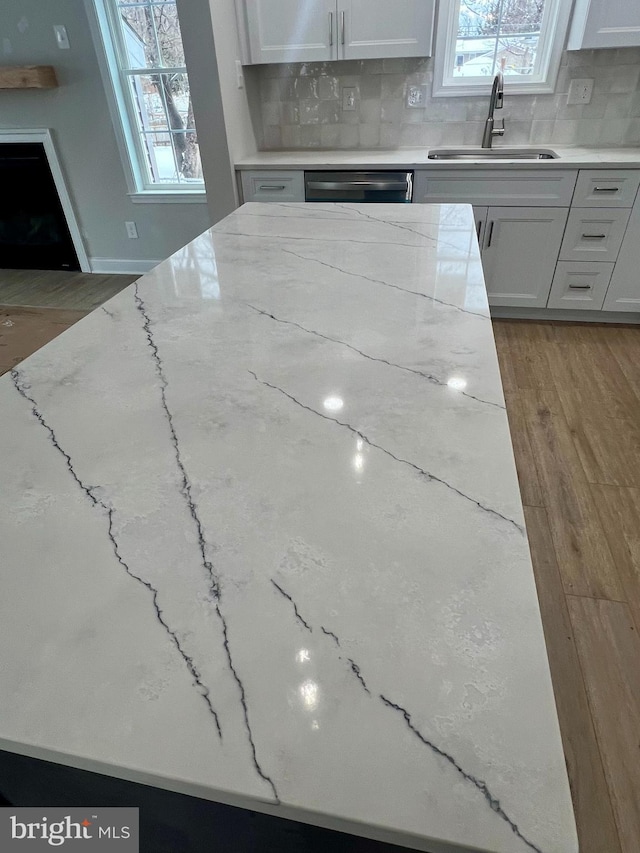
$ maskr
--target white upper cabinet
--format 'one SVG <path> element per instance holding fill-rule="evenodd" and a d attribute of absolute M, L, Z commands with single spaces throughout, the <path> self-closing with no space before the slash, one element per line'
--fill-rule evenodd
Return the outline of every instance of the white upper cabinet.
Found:
<path fill-rule="evenodd" d="M 244 64 L 259 64 L 289 62 L 311 62 L 335 60 L 427 56 L 431 54 L 435 0 L 236 0 L 242 38 L 246 31 Z"/>
<path fill-rule="evenodd" d="M 432 39 L 434 12 L 434 0 L 338 0 L 338 12 L 340 35 L 339 43 L 340 51 L 339 58 L 354 59 L 430 56 L 432 51 Z"/>
<path fill-rule="evenodd" d="M 337 17 L 336 0 L 252 0 L 247 0 L 238 11 L 245 13 L 249 46 L 249 64 L 258 64 L 317 61 L 328 61 L 337 58 Z"/>
<path fill-rule="evenodd" d="M 567 46 L 569 50 L 577 50 L 589 48 L 608 48 L 640 45 L 640 5 L 637 0 L 577 0 L 574 10 L 571 29 Z"/>

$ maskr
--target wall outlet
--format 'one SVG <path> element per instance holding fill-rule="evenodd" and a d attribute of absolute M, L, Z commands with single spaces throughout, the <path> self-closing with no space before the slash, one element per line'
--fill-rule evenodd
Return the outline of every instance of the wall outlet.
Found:
<path fill-rule="evenodd" d="M 426 86 L 420 86 L 412 85 L 407 88 L 406 99 L 406 108 L 424 108 L 426 101 Z"/>
<path fill-rule="evenodd" d="M 136 224 L 134 221 L 126 221 L 125 223 L 126 231 L 128 238 L 133 239 L 138 239 L 138 234 Z"/>
<path fill-rule="evenodd" d="M 582 104 L 586 104 L 590 103 L 592 96 L 594 83 L 594 79 L 575 79 L 571 81 L 567 99 L 567 105 Z"/>
<path fill-rule="evenodd" d="M 53 28 L 57 46 L 61 49 L 69 49 L 70 45 L 66 29 L 64 25 L 54 25 Z"/>
<path fill-rule="evenodd" d="M 357 89 L 354 87 L 344 87 L 342 90 L 342 111 L 356 111 L 356 97 Z"/>

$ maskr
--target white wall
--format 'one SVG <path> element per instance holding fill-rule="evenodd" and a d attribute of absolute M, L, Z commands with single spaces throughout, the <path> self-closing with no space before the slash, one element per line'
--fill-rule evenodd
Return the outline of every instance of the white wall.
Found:
<path fill-rule="evenodd" d="M 134 262 L 163 259 L 207 228 L 213 220 L 206 203 L 176 204 L 133 204 L 127 194 L 127 186 L 83 0 L 0 0 L 0 65 L 49 64 L 56 66 L 60 87 L 53 90 L 0 90 L 0 128 L 50 128 L 88 254 L 92 258 L 133 260 L 132 271 L 139 270 Z M 216 178 L 216 168 L 207 165 L 209 195 L 218 196 L 220 213 L 224 216 L 234 202 L 232 177 L 227 161 Z M 224 119 L 213 97 L 209 120 L 218 127 L 215 145 L 205 145 L 210 160 L 220 158 L 220 132 L 224 137 Z M 63 51 L 56 47 L 52 26 L 65 24 L 72 49 Z M 126 236 L 124 223 L 128 219 L 138 223 L 139 240 L 129 240 Z M 214 91 L 217 87 L 215 69 L 207 84 Z"/>

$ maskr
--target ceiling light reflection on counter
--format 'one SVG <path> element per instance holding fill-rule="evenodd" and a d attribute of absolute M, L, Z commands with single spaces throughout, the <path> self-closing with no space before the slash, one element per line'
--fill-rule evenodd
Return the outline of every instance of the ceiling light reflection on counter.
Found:
<path fill-rule="evenodd" d="M 323 401 L 323 405 L 326 410 L 334 412 L 340 411 L 343 407 L 344 403 L 343 399 L 337 396 L 329 396 Z"/>
<path fill-rule="evenodd" d="M 447 385 L 454 390 L 463 391 L 467 386 L 467 382 L 464 378 L 458 377 L 452 377 L 447 381 Z"/>
<path fill-rule="evenodd" d="M 316 709 L 318 705 L 318 698 L 319 688 L 317 683 L 311 680 L 307 680 L 299 688 L 301 698 L 306 710 L 312 711 Z"/>
<path fill-rule="evenodd" d="M 353 464 L 356 471 L 362 471 L 364 467 L 364 456 L 360 453 L 356 453 L 353 459 Z"/>
<path fill-rule="evenodd" d="M 296 654 L 296 658 L 297 662 L 302 663 L 310 661 L 310 653 L 308 649 L 300 649 Z"/>

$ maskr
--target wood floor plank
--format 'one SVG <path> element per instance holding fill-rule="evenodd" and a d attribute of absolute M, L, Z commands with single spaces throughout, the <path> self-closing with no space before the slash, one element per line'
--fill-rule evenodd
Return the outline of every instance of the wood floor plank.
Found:
<path fill-rule="evenodd" d="M 509 321 L 501 320 L 493 320 L 492 323 L 498 358 L 503 388 L 504 392 L 517 390 L 517 383 L 514 369 L 513 358 L 509 350 L 507 334 Z"/>
<path fill-rule="evenodd" d="M 90 311 L 102 304 L 138 278 L 136 275 L 107 275 L 76 272 L 48 271 L 0 270 L 0 305 L 12 305 L 25 307 L 50 308 L 65 308 L 71 310 Z"/>
<path fill-rule="evenodd" d="M 587 482 L 564 417 L 551 411 L 545 401 L 541 401 L 536 392 L 522 391 L 520 397 L 546 507 L 565 592 L 624 601 L 624 592 Z"/>
<path fill-rule="evenodd" d="M 504 391 L 517 471 L 522 502 L 524 506 L 540 507 L 545 506 L 533 452 L 531 446 L 525 418 L 519 394 L 505 389 Z"/>
<path fill-rule="evenodd" d="M 24 308 L 0 306 L 0 375 L 10 370 L 34 352 L 39 349 L 86 315 L 86 311 L 74 311 L 55 309 L 46 309 Z"/>
<path fill-rule="evenodd" d="M 633 487 L 640 487 L 640 419 L 634 420 L 627 418 L 610 418 L 595 409 L 586 409 L 578 419 L 567 419 L 571 434 L 586 477 L 589 483 Z"/>
<path fill-rule="evenodd" d="M 633 617 L 636 629 L 640 633 L 640 489 L 603 486 L 590 486 L 620 579 L 625 590 L 625 597 Z M 640 669 L 640 660 L 636 664 Z"/>
<path fill-rule="evenodd" d="M 608 417 L 634 420 L 640 417 L 639 400 L 608 345 L 592 336 L 587 340 L 583 332 L 582 344 L 573 339 L 568 342 L 547 344 L 544 349 L 565 414 L 570 424 L 577 423 L 585 412 L 595 410 Z"/>
<path fill-rule="evenodd" d="M 640 325 L 632 328 L 626 327 L 616 327 L 615 334 L 606 334 L 606 343 L 620 367 L 626 379 L 636 396 L 640 401 Z"/>
<path fill-rule="evenodd" d="M 610 799 L 581 670 L 564 592 L 550 533 L 546 511 L 542 508 L 525 507 L 525 517 L 556 701 L 578 832 L 581 853 L 619 853 L 620 847 Z"/>
<path fill-rule="evenodd" d="M 640 640 L 627 605 L 622 603 L 568 596 L 568 606 L 598 740 L 601 748 L 604 767 L 623 853 L 637 853 L 640 849 L 640 761 L 639 757 L 640 709 Z"/>

